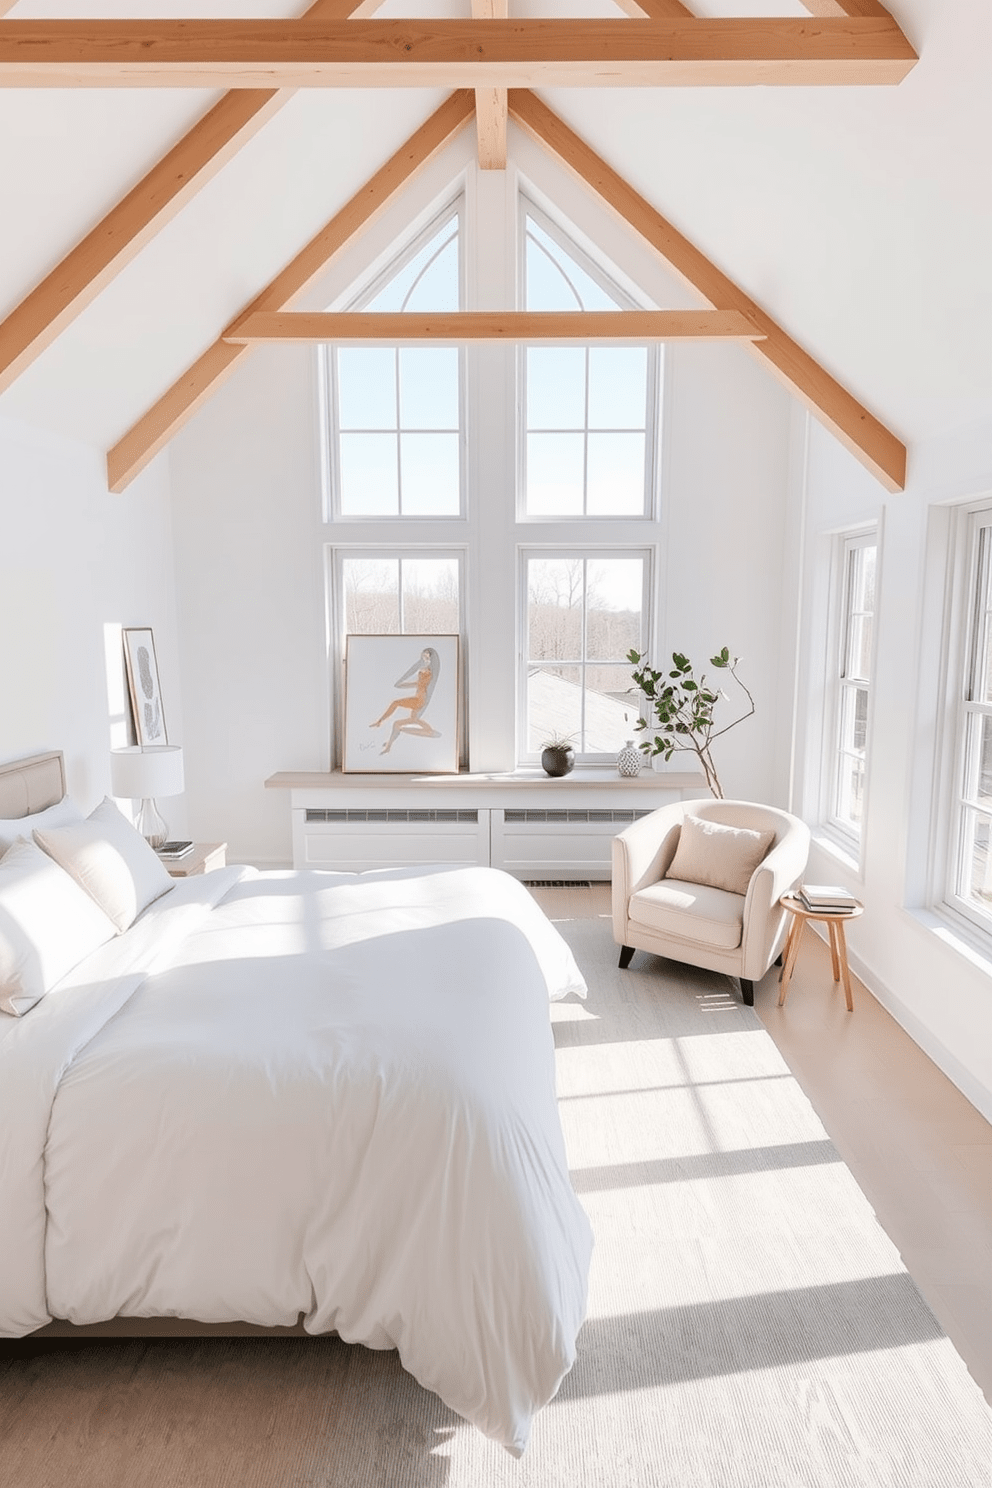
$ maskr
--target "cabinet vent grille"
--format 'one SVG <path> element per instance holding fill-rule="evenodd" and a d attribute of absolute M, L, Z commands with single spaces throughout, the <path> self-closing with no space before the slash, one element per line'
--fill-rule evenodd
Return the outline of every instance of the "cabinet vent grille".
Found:
<path fill-rule="evenodd" d="M 345 823 L 349 824 L 366 823 L 478 823 L 478 810 L 437 809 L 345 809 L 305 808 L 305 820 L 307 824 L 320 823 Z"/>
<path fill-rule="evenodd" d="M 599 823 L 626 824 L 650 814 L 650 810 L 622 809 L 507 809 L 504 813 L 504 823 Z"/>

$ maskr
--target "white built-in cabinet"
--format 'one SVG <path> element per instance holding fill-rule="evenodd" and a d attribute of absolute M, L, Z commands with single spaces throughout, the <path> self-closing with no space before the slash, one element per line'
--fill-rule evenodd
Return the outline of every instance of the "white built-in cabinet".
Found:
<path fill-rule="evenodd" d="M 611 840 L 631 820 L 672 802 L 706 795 L 700 774 L 647 772 L 626 780 L 605 769 L 577 769 L 567 776 L 552 779 L 539 770 L 522 770 L 504 774 L 468 774 L 430 776 L 279 772 L 265 781 L 267 788 L 288 791 L 292 816 L 294 867 L 357 871 L 437 862 L 492 865 L 524 879 L 609 879 L 611 868 Z"/>

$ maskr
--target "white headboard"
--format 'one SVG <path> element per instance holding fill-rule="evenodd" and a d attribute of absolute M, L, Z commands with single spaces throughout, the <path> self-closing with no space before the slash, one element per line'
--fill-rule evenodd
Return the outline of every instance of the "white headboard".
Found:
<path fill-rule="evenodd" d="M 64 758 L 61 751 L 55 751 L 0 765 L 0 819 L 17 819 L 44 809 L 62 799 L 65 794 Z"/>

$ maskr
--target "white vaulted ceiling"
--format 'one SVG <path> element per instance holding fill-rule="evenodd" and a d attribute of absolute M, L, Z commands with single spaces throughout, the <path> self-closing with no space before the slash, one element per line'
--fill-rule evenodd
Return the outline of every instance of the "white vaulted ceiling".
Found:
<path fill-rule="evenodd" d="M 992 414 L 992 166 L 992 9 L 986 0 L 893 0 L 889 8 L 921 60 L 898 86 L 568 88 L 540 92 L 543 101 L 907 444 Z M 413 88 L 301 89 L 0 396 L 0 412 L 108 449 L 246 304 L 443 100 L 444 91 Z M 220 96 L 211 90 L 0 88 L 0 315 L 5 315 Z M 7 9 L 8 20 L 204 16 L 193 4 L 21 0 Z M 689 0 L 697 16 L 809 16 L 796 0 Z M 511 17 L 619 15 L 612 2 L 509 0 Z M 304 5 L 211 0 L 212 17 L 295 18 Z M 469 16 L 471 5 L 388 0 L 376 16 Z"/>

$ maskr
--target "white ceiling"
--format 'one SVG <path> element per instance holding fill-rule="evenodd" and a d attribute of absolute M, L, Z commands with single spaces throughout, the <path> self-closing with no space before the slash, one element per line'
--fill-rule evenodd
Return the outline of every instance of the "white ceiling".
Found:
<path fill-rule="evenodd" d="M 643 89 L 548 92 L 544 100 L 907 443 L 992 416 L 992 8 L 988 0 L 891 0 L 891 10 L 922 59 L 898 88 Z M 0 399 L 0 412 L 106 448 L 121 436 L 234 315 L 437 106 L 440 92 L 301 90 Z M 152 89 L 52 91 L 0 90 L 0 313 L 6 313 L 207 108 L 217 95 Z M 131 0 L 20 0 L 9 17 L 204 15 L 193 3 Z M 797 0 L 691 0 L 699 15 L 807 15 Z M 511 14 L 611 15 L 611 0 L 511 0 Z M 300 15 L 303 3 L 210 0 L 211 16 Z M 468 1 L 387 0 L 379 15 L 469 14 Z"/>

